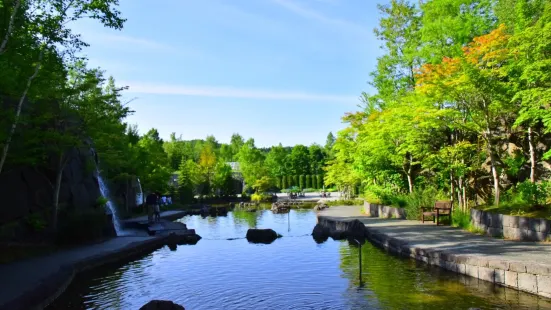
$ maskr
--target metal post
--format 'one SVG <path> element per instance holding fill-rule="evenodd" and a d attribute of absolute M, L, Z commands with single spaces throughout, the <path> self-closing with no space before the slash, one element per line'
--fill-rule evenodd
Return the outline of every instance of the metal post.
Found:
<path fill-rule="evenodd" d="M 359 249 L 359 275 L 359 279 L 360 287 L 362 284 L 362 257 L 362 246 L 361 242 L 356 239 L 353 239 L 358 243 Z"/>
<path fill-rule="evenodd" d="M 290 215 L 291 211 L 289 208 L 288 215 L 288 232 L 290 232 Z"/>

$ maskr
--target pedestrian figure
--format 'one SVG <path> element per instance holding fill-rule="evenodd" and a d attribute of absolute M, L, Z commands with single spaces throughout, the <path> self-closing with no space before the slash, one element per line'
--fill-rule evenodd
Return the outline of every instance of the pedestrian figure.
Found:
<path fill-rule="evenodd" d="M 162 201 L 162 199 L 160 199 L 160 195 L 161 194 L 157 193 L 157 199 L 158 197 L 157 204 L 155 206 L 155 222 L 159 222 L 160 220 L 160 204 Z"/>
<path fill-rule="evenodd" d="M 148 222 L 151 223 L 153 222 L 153 213 L 157 204 L 157 195 L 154 193 L 150 193 L 146 198 L 147 213 L 148 217 Z"/>

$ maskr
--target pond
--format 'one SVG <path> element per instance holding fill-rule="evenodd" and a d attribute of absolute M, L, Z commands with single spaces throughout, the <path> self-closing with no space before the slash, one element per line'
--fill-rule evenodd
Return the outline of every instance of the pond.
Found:
<path fill-rule="evenodd" d="M 317 244 L 310 235 L 317 219 L 314 211 L 298 209 L 286 214 L 275 214 L 267 210 L 254 212 L 234 211 L 223 217 L 187 216 L 179 220 L 197 231 L 203 238 L 197 245 L 179 246 L 174 252 L 165 247 L 119 267 L 105 268 L 77 277 L 68 289 L 49 309 L 138 309 L 152 299 L 171 300 L 189 309 L 376 309 L 551 309 L 551 303 L 546 299 L 508 289 L 425 265 L 412 260 L 391 255 L 367 242 L 362 247 L 362 271 L 361 284 L 359 277 L 359 248 L 346 241 L 333 241 Z M 284 236 L 269 245 L 249 244 L 244 237 L 249 227 L 271 228 Z"/>

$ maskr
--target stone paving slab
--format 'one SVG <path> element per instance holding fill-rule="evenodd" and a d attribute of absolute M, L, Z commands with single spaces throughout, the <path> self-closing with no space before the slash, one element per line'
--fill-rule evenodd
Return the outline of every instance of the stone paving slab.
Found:
<path fill-rule="evenodd" d="M 395 219 L 370 218 L 361 213 L 361 207 L 354 206 L 346 207 L 333 207 L 320 212 L 319 216 L 337 221 L 345 221 L 357 219 L 366 225 L 368 237 L 371 241 L 395 253 L 414 258 L 456 272 L 465 274 L 501 285 L 551 298 L 551 244 L 530 242 L 512 241 L 476 235 L 457 228 L 446 226 L 437 226 L 433 223 Z"/>
<path fill-rule="evenodd" d="M 42 285 L 48 279 L 52 277 L 62 269 L 69 266 L 73 266 L 81 262 L 86 262 L 92 259 L 108 255 L 121 250 L 140 243 L 144 243 L 159 238 L 145 236 L 129 237 L 118 237 L 98 244 L 85 246 L 57 252 L 50 255 L 7 264 L 0 265 L 0 274 L 3 278 L 0 282 L 0 309 L 7 309 L 8 303 L 35 290 Z M 9 309 L 13 309 L 11 305 Z"/>

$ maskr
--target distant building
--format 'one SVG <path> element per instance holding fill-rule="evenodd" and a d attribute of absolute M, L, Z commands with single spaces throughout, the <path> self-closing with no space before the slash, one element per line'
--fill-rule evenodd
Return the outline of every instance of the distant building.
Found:
<path fill-rule="evenodd" d="M 240 171 L 240 167 L 239 162 L 229 162 L 225 163 L 227 164 L 231 167 L 234 172 L 238 172 Z"/>

